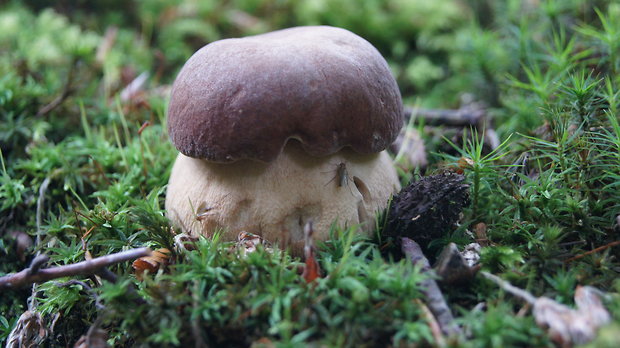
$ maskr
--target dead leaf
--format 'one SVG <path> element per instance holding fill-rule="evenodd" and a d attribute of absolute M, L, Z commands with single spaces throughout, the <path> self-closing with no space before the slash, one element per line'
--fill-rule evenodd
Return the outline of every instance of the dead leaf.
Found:
<path fill-rule="evenodd" d="M 32 348 L 41 346 L 48 334 L 48 330 L 41 316 L 38 312 L 33 312 L 28 310 L 20 316 L 14 328 L 7 339 L 6 348 Z"/>
<path fill-rule="evenodd" d="M 238 234 L 236 243 L 233 249 L 240 251 L 242 255 L 245 255 L 256 251 L 259 245 L 262 245 L 266 250 L 271 251 L 271 242 L 267 241 L 260 236 L 246 231 L 242 231 Z"/>
<path fill-rule="evenodd" d="M 467 157 L 460 157 L 457 163 L 457 166 L 456 173 L 461 174 L 463 174 L 465 169 L 467 169 L 471 168 L 474 164 L 473 160 Z"/>
<path fill-rule="evenodd" d="M 118 28 L 114 26 L 109 26 L 106 30 L 104 37 L 97 49 L 96 53 L 96 57 L 95 59 L 97 63 L 101 66 L 103 66 L 110 51 L 116 41 L 117 36 L 118 32 Z"/>
<path fill-rule="evenodd" d="M 170 250 L 165 248 L 161 248 L 156 250 L 149 256 L 142 257 L 137 259 L 133 262 L 132 266 L 138 279 L 141 279 L 142 275 L 147 271 L 152 274 L 157 272 L 160 269 L 168 265 L 171 254 Z"/>
<path fill-rule="evenodd" d="M 474 226 L 474 235 L 475 233 L 476 241 L 482 246 L 487 246 L 489 245 L 489 241 L 487 235 L 487 226 L 484 222 L 480 222 L 475 225 Z"/>
<path fill-rule="evenodd" d="M 315 254 L 313 242 L 313 232 L 312 222 L 308 222 L 304 228 L 304 239 L 305 243 L 304 248 L 305 265 L 304 270 L 302 276 L 308 284 L 316 279 L 321 277 L 319 264 L 316 259 Z"/>

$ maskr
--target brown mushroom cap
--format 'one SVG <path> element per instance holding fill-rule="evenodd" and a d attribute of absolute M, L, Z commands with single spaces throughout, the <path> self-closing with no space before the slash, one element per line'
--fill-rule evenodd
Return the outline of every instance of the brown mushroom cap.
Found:
<path fill-rule="evenodd" d="M 292 28 L 244 38 L 216 41 L 197 51 L 184 65 L 173 86 L 168 112 L 168 132 L 174 144 L 183 155 L 219 162 L 228 162 L 243 159 L 270 161 L 277 157 L 288 138 L 298 139 L 307 153 L 316 156 L 331 155 L 347 145 L 360 154 L 380 152 L 392 143 L 403 124 L 402 102 L 399 90 L 386 62 L 377 50 L 364 39 L 344 29 L 324 26 Z"/>

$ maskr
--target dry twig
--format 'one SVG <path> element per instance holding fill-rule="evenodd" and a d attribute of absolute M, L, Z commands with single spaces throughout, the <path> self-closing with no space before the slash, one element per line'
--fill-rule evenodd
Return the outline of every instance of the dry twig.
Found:
<path fill-rule="evenodd" d="M 536 302 L 537 298 L 530 293 L 514 286 L 510 283 L 504 280 L 499 277 L 487 272 L 482 271 L 481 274 L 486 278 L 494 282 L 501 288 L 515 296 L 516 296 L 529 303 L 533 305 Z"/>
<path fill-rule="evenodd" d="M 421 284 L 425 303 L 436 318 L 439 325 L 443 333 L 450 336 L 460 333 L 460 328 L 454 323 L 454 319 L 448 306 L 439 287 L 434 279 L 429 277 Z M 413 264 L 420 264 L 422 273 L 433 273 L 429 261 L 423 254 L 419 244 L 408 238 L 402 237 L 402 251 Z"/>
<path fill-rule="evenodd" d="M 84 275 L 95 274 L 105 267 L 111 265 L 118 263 L 135 259 L 144 256 L 150 255 L 152 251 L 148 248 L 140 248 L 127 251 L 104 256 L 93 259 L 72 264 L 42 269 L 38 269 L 32 266 L 19 272 L 0 277 L 0 289 L 9 288 L 18 288 L 32 284 L 67 276 Z"/>
<path fill-rule="evenodd" d="M 589 255 L 599 252 L 614 246 L 620 245 L 620 241 L 615 241 L 602 246 L 601 246 L 589 251 L 579 255 L 577 255 L 566 260 L 564 260 L 564 263 L 568 263 L 582 258 Z"/>

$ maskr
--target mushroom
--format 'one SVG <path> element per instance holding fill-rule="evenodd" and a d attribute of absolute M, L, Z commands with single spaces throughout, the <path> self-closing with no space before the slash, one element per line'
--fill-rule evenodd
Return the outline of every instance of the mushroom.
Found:
<path fill-rule="evenodd" d="M 332 224 L 347 227 L 359 226 L 360 234 L 373 231 L 375 213 L 385 208 L 391 195 L 400 189 L 398 178 L 390 157 L 384 150 L 393 142 L 403 124 L 403 113 L 400 92 L 386 62 L 377 50 L 364 39 L 344 29 L 324 26 L 291 28 L 249 37 L 216 41 L 197 51 L 184 65 L 173 84 L 168 111 L 168 132 L 173 143 L 180 152 L 171 172 L 165 204 L 168 217 L 187 233 L 209 235 L 221 230 L 224 240 L 233 240 L 241 230 L 253 233 L 281 247 L 291 247 L 294 254 L 303 248 L 303 227 L 310 220 L 314 222 L 315 238 L 327 240 Z"/>

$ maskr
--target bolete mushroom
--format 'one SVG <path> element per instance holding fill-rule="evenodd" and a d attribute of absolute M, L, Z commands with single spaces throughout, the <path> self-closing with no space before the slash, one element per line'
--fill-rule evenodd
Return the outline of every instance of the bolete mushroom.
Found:
<path fill-rule="evenodd" d="M 300 252 L 303 242 L 303 226 L 311 219 L 314 223 L 315 237 L 325 240 L 333 222 L 341 226 L 361 225 L 361 232 L 372 230 L 375 213 L 385 207 L 389 199 L 400 187 L 391 159 L 384 150 L 393 142 L 403 124 L 403 113 L 400 92 L 385 60 L 370 43 L 347 30 L 324 26 L 291 28 L 249 37 L 216 41 L 197 51 L 184 65 L 174 83 L 168 110 L 168 129 L 171 140 L 180 152 L 171 173 L 165 204 L 169 218 L 187 233 L 209 235 L 221 229 L 224 239 L 233 240 L 240 231 L 252 232 L 281 247 L 291 246 L 294 252 Z"/>

